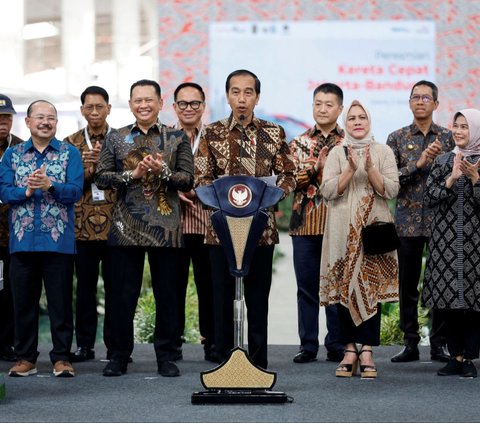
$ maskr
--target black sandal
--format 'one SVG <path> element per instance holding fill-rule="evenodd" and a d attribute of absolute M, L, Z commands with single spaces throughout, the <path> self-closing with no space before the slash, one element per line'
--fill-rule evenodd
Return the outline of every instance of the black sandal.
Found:
<path fill-rule="evenodd" d="M 336 367 L 335 372 L 335 376 L 338 377 L 352 377 L 356 372 L 358 360 L 358 355 L 359 355 L 358 351 L 354 350 L 344 350 L 345 354 L 348 353 L 353 353 L 357 355 L 357 360 L 351 364 L 340 364 Z"/>
<path fill-rule="evenodd" d="M 377 376 L 377 367 L 374 365 L 364 365 L 360 364 L 360 370 L 362 379 L 363 378 L 376 378 Z M 373 356 L 373 350 L 365 349 L 361 349 L 359 353 L 358 354 L 360 362 L 361 364 L 360 355 L 363 353 L 368 352 L 372 354 Z"/>

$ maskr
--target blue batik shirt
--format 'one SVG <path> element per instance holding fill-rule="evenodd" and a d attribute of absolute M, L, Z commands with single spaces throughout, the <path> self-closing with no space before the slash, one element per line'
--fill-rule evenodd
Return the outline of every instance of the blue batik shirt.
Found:
<path fill-rule="evenodd" d="M 53 138 L 42 153 L 35 148 L 30 137 L 28 141 L 8 148 L 2 158 L 0 165 L 0 198 L 2 202 L 10 204 L 9 216 L 10 238 L 10 253 L 25 252 L 52 252 L 70 254 L 75 253 L 74 223 L 74 205 L 81 197 L 83 189 L 83 167 L 79 151 L 74 147 L 57 139 Z M 53 193 L 47 192 L 37 189 L 30 198 L 26 197 L 28 177 L 44 164 L 46 173 L 55 189 Z"/>

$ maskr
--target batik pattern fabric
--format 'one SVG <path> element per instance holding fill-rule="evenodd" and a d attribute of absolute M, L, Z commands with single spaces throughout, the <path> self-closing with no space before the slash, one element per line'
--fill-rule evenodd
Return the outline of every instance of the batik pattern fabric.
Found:
<path fill-rule="evenodd" d="M 434 123 L 433 123 L 425 136 L 415 123 L 402 128 L 390 134 L 387 140 L 387 145 L 393 150 L 399 172 L 400 190 L 397 198 L 395 220 L 398 235 L 402 237 L 430 237 L 430 226 L 433 219 L 433 210 L 425 207 L 423 201 L 425 188 L 431 165 L 418 170 L 416 163 L 427 146 L 438 139 L 442 146 L 444 152 L 450 151 L 455 147 L 451 131 Z"/>
<path fill-rule="evenodd" d="M 348 165 L 343 146 L 336 146 L 331 150 L 324 168 L 321 190 L 324 197 L 328 202 L 328 209 L 322 250 L 320 274 L 320 302 L 322 306 L 339 303 L 348 308 L 354 322 L 357 326 L 377 313 L 379 302 L 389 302 L 398 301 L 398 261 L 396 251 L 378 255 L 365 255 L 363 251 L 361 232 L 363 227 L 375 221 L 394 221 L 388 206 L 387 199 L 395 198 L 399 190 L 398 172 L 392 151 L 387 145 L 372 143 L 370 151 L 373 163 L 383 176 L 385 191 L 382 196 L 375 192 L 368 179 L 363 156 L 359 157 L 357 170 L 342 196 L 338 194 L 338 182 L 340 174 Z"/>
<path fill-rule="evenodd" d="M 195 163 L 196 168 L 196 185 L 208 185 L 221 176 L 248 175 L 258 177 L 269 177 L 276 174 L 276 186 L 283 189 L 285 198 L 295 187 L 295 165 L 285 138 L 285 132 L 283 128 L 276 124 L 254 117 L 244 130 L 231 114 L 228 118 L 218 121 L 207 126 L 201 139 Z M 259 245 L 273 245 L 279 242 L 279 238 L 273 208 L 267 212 L 269 216 L 267 225 L 259 241 Z M 206 239 L 207 244 L 219 245 L 220 243 L 209 220 Z"/>
<path fill-rule="evenodd" d="M 8 211 L 9 207 L 8 204 L 0 204 L 0 247 L 7 247 L 9 240 L 9 234 Z M 5 148 L 0 148 L 0 160 L 6 150 L 9 146 L 14 146 L 24 141 L 17 136 L 10 134 L 7 141 Z"/>
<path fill-rule="evenodd" d="M 94 181 L 100 189 L 116 189 L 117 196 L 113 212 L 113 220 L 108 239 L 109 245 L 118 246 L 170 247 L 182 247 L 181 214 L 180 202 L 177 191 L 189 191 L 193 186 L 193 174 L 194 170 L 192 152 L 188 139 L 183 132 L 168 127 L 158 122 L 145 133 L 135 124 L 121 128 L 107 136 L 102 149 Z M 160 176 L 149 172 L 139 180 L 129 178 L 125 172 L 134 170 L 147 154 L 161 154 L 168 171 Z"/>
<path fill-rule="evenodd" d="M 92 194 L 92 189 L 93 175 L 89 175 L 85 174 L 84 187 L 82 198 L 76 203 L 75 210 L 75 236 L 77 240 L 86 241 L 103 241 L 107 240 L 112 220 L 113 206 L 116 198 L 114 189 L 104 189 L 104 199 L 98 200 L 94 200 Z M 84 128 L 69 136 L 64 140 L 77 148 L 81 153 L 89 151 L 89 147 L 86 141 Z M 106 136 L 110 131 L 108 127 L 101 134 L 95 135 L 88 133 L 92 145 L 98 142 L 103 145 L 104 140 Z"/>
<path fill-rule="evenodd" d="M 74 203 L 80 199 L 83 186 L 83 168 L 79 151 L 75 147 L 53 138 L 41 154 L 35 147 L 31 139 L 7 150 L 2 158 L 0 169 L 0 196 L 3 202 L 10 204 L 10 237 L 9 244 L 11 253 L 43 251 L 70 254 L 75 253 L 74 229 Z M 26 193 L 29 176 L 36 170 L 43 167 L 55 190 L 53 193 L 37 189 L 31 197 L 27 198 Z"/>
<path fill-rule="evenodd" d="M 295 163 L 297 172 L 296 177 L 296 187 L 293 194 L 291 217 L 289 227 L 289 235 L 294 236 L 304 236 L 319 235 L 323 234 L 324 230 L 326 215 L 326 205 L 321 194 L 320 186 L 322 181 L 322 177 L 323 171 L 316 172 L 314 166 L 321 150 L 325 146 L 329 147 L 329 151 L 336 145 L 340 143 L 344 136 L 343 130 L 337 125 L 335 129 L 326 137 L 315 126 L 309 129 L 299 136 L 293 139 L 290 143 L 290 151 Z"/>
<path fill-rule="evenodd" d="M 480 181 L 473 185 L 469 178 L 462 175 L 450 189 L 446 187 L 445 183 L 452 171 L 455 153 L 451 152 L 437 158 L 433 165 L 427 181 L 425 196 L 425 204 L 433 210 L 434 219 L 431 228 L 431 235 L 429 242 L 422 296 L 424 304 L 429 308 L 448 309 L 472 309 L 480 312 Z M 464 159 L 474 163 L 478 160 L 480 156 L 471 156 Z"/>

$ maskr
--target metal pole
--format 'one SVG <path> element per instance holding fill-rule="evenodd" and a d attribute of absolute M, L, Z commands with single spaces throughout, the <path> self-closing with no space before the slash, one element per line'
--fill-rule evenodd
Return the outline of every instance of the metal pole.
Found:
<path fill-rule="evenodd" d="M 243 277 L 235 277 L 235 288 L 234 311 L 234 347 L 244 348 L 243 335 L 244 337 L 244 306 L 243 283 Z"/>

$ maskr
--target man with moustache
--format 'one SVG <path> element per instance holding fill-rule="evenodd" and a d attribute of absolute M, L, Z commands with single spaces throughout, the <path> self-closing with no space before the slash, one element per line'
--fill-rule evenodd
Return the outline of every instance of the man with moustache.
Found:
<path fill-rule="evenodd" d="M 226 79 L 226 96 L 232 112 L 229 117 L 211 124 L 205 128 L 205 133 L 201 140 L 195 165 L 198 185 L 210 185 L 213 180 L 228 175 L 249 175 L 257 177 L 267 177 L 273 174 L 277 175 L 276 185 L 283 189 L 285 197 L 295 188 L 295 167 L 285 139 L 285 133 L 282 127 L 254 116 L 254 109 L 260 98 L 261 83 L 257 76 L 249 70 L 240 69 L 231 73 Z M 274 213 L 270 209 L 268 223 L 255 250 L 249 273 L 244 279 L 244 289 L 248 323 L 248 344 L 249 354 L 254 363 L 260 367 L 267 368 L 268 299 L 271 285 L 274 245 L 279 242 Z M 227 358 L 234 344 L 233 303 L 235 286 L 233 277 L 229 273 L 226 256 L 210 222 L 207 231 L 206 241 L 210 246 L 210 253 L 214 298 L 215 344 L 216 360 L 222 362 Z"/>
<path fill-rule="evenodd" d="M 300 350 L 292 360 L 296 363 L 308 363 L 316 360 L 319 347 L 319 299 L 320 261 L 327 208 L 320 191 L 323 168 L 329 151 L 343 139 L 344 133 L 336 122 L 343 109 L 343 93 L 340 87 L 331 83 L 324 83 L 315 89 L 313 95 L 313 117 L 316 125 L 291 141 L 290 150 L 295 160 L 297 171 L 296 186 L 293 199 L 289 233 L 292 238 L 294 266 L 297 284 L 298 329 L 300 340 Z M 339 334 L 337 304 L 325 307 L 328 333 L 325 338 L 324 343 L 327 353 L 327 361 L 342 362 L 344 346 L 338 342 Z"/>
<path fill-rule="evenodd" d="M 81 152 L 84 169 L 84 189 L 82 197 L 75 207 L 75 232 L 77 252 L 75 259 L 75 272 L 77 281 L 76 296 L 76 309 L 75 330 L 77 349 L 71 356 L 71 362 L 81 362 L 95 358 L 94 348 L 97 330 L 97 287 L 100 265 L 102 278 L 104 283 L 105 303 L 105 312 L 103 336 L 108 358 L 111 343 L 110 338 L 110 300 L 111 280 L 110 273 L 111 267 L 109 249 L 106 242 L 112 218 L 112 210 L 115 199 L 115 193 L 112 189 L 100 190 L 93 181 L 101 148 L 106 136 L 112 130 L 107 122 L 107 118 L 110 113 L 111 107 L 107 91 L 101 87 L 95 86 L 88 86 L 80 96 L 81 104 L 80 110 L 88 125 L 63 140 L 68 142 L 77 148 Z"/>
<path fill-rule="evenodd" d="M 395 155 L 400 177 L 400 189 L 397 199 L 395 221 L 401 245 L 398 251 L 399 267 L 400 327 L 404 333 L 404 348 L 397 354 L 391 358 L 391 362 L 407 362 L 419 360 L 418 344 L 420 340 L 417 308 L 419 296 L 418 286 L 421 273 L 423 252 L 428 242 L 434 210 L 424 206 L 423 197 L 427 179 L 433 161 L 439 154 L 452 150 L 455 145 L 451 131 L 438 125 L 433 122 L 433 112 L 438 108 L 438 87 L 430 81 L 422 80 L 414 84 L 410 93 L 409 104 L 414 118 L 413 123 L 390 134 L 386 144 L 391 147 Z M 430 336 L 430 359 L 447 362 L 450 356 L 444 351 L 442 335 L 443 319 L 439 310 L 433 309 Z"/>
<path fill-rule="evenodd" d="M 108 239 L 112 257 L 111 329 L 112 333 L 111 359 L 102 372 L 104 376 L 120 376 L 126 372 L 128 361 L 134 346 L 133 319 L 142 284 L 145 254 L 148 254 L 153 292 L 156 304 L 156 315 L 154 341 L 158 373 L 166 378 L 179 376 L 179 369 L 173 361 L 176 357 L 177 321 L 176 286 L 179 249 L 182 245 L 181 212 L 178 191 L 189 192 L 193 186 L 193 162 L 192 151 L 187 137 L 183 132 L 169 128 L 159 121 L 158 115 L 163 106 L 159 84 L 151 80 L 140 80 L 131 85 L 129 107 L 137 121 L 108 135 L 102 149 L 94 180 L 99 189 L 117 189 L 117 197 L 113 211 L 113 219 Z"/>
<path fill-rule="evenodd" d="M 11 265 L 10 276 L 14 301 L 15 329 L 15 351 L 19 360 L 9 371 L 9 376 L 26 376 L 37 373 L 39 303 L 43 281 L 47 297 L 53 348 L 50 352 L 50 359 L 53 364 L 53 375 L 59 377 L 71 377 L 75 375 L 69 356 L 73 335 L 72 297 L 73 263 L 75 250 L 74 227 L 74 205 L 81 197 L 83 185 L 83 168 L 79 151 L 74 147 L 55 138 L 58 118 L 56 108 L 50 102 L 39 100 L 29 105 L 25 120 L 31 134 L 30 140 L 7 149 L 0 164 L 0 200 L 9 204 L 10 242 Z"/>
<path fill-rule="evenodd" d="M 178 352 L 177 360 L 183 358 L 182 351 L 183 336 L 185 328 L 185 301 L 189 275 L 190 262 L 192 263 L 194 277 L 198 298 L 198 310 L 201 341 L 204 347 L 204 360 L 212 360 L 212 353 L 214 333 L 213 322 L 213 296 L 208 248 L 205 242 L 206 225 L 209 220 L 209 212 L 205 210 L 193 190 L 183 193 L 179 191 L 182 209 L 182 224 L 184 247 L 180 249 L 180 255 L 178 271 L 177 293 L 178 315 L 178 336 L 177 340 Z M 188 136 L 194 157 L 195 157 L 203 130 L 202 117 L 205 111 L 205 94 L 201 86 L 192 82 L 181 83 L 175 90 L 173 107 L 178 119 L 176 128 L 182 130 Z"/>
<path fill-rule="evenodd" d="M 3 263 L 3 289 L 0 289 L 0 359 L 9 362 L 16 362 L 16 357 L 13 346 L 14 344 L 14 318 L 13 301 L 9 277 L 9 266 L 10 258 L 8 248 L 9 234 L 7 214 L 8 214 L 8 205 L 4 204 L 0 204 L 0 259 Z M 24 141 L 10 132 L 13 124 L 13 117 L 16 113 L 10 98 L 3 94 L 0 94 L 0 161 L 7 148 L 23 142 Z"/>

